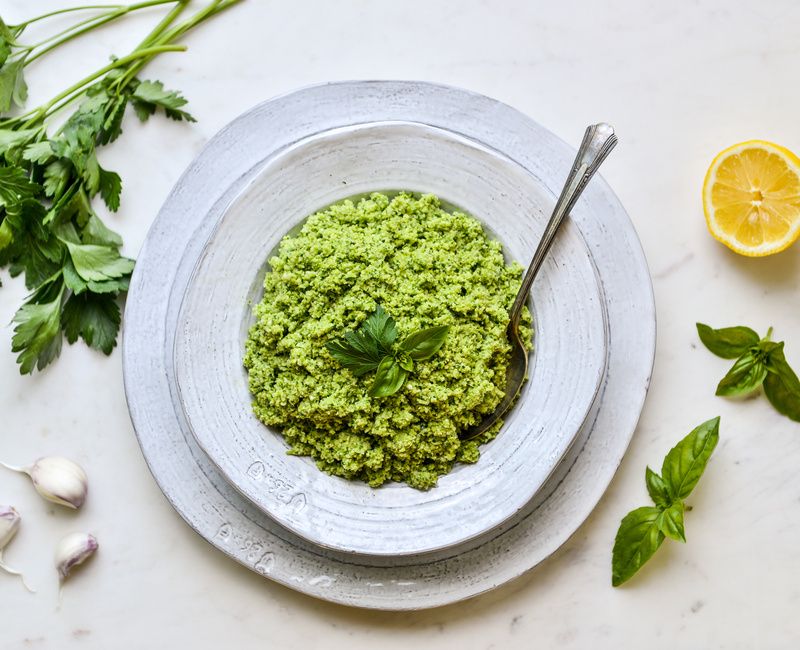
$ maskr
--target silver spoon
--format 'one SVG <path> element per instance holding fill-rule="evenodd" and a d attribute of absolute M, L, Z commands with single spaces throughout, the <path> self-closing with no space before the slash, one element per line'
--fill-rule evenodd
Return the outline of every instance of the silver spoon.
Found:
<path fill-rule="evenodd" d="M 588 126 L 567 179 L 528 268 L 510 311 L 507 337 L 512 346 L 511 359 L 507 372 L 505 396 L 495 410 L 478 424 L 460 434 L 461 440 L 470 440 L 489 430 L 513 405 L 527 376 L 528 352 L 519 334 L 519 323 L 523 308 L 527 301 L 531 286 L 543 262 L 553 243 L 555 235 L 564 219 L 572 208 L 587 184 L 618 141 L 612 127 L 604 123 Z"/>

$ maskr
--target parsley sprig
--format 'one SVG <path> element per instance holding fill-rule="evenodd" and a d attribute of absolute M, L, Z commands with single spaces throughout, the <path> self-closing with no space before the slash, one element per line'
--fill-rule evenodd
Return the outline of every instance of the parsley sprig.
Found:
<path fill-rule="evenodd" d="M 326 346 L 331 356 L 356 376 L 361 376 L 370 372 L 377 371 L 369 393 L 372 397 L 384 397 L 394 394 L 402 387 L 410 373 L 414 371 L 415 366 L 414 362 L 428 359 L 437 353 L 444 343 L 449 331 L 449 326 L 439 326 L 418 330 L 408 335 L 396 346 L 398 333 L 394 319 L 384 311 L 381 305 L 377 305 L 376 309 L 364 322 L 358 330 L 346 332 L 341 340 L 328 342 Z"/>
<path fill-rule="evenodd" d="M 187 102 L 178 92 L 165 89 L 160 81 L 141 80 L 137 75 L 148 62 L 161 53 L 186 50 L 174 42 L 192 28 L 241 0 L 214 0 L 183 21 L 178 19 L 187 7 L 188 0 L 151 0 L 129 5 L 71 7 L 37 16 L 17 25 L 7 25 L 0 17 L 0 267 L 8 267 L 12 276 L 23 275 L 31 294 L 15 314 L 12 347 L 23 374 L 46 366 L 59 356 L 64 335 L 71 344 L 81 337 L 89 346 L 110 354 L 115 345 L 121 318 L 119 302 L 127 290 L 134 262 L 120 253 L 122 239 L 104 223 L 94 207 L 98 196 L 112 213 L 119 209 L 122 184 L 119 174 L 101 166 L 96 150 L 121 136 L 125 111 L 130 105 L 141 122 L 160 111 L 173 120 L 195 121 L 184 108 Z M 112 60 L 96 72 L 76 82 L 40 106 L 11 116 L 12 107 L 23 109 L 27 96 L 24 68 L 65 43 L 135 11 L 165 4 L 174 6 L 130 54 Z M 90 12 L 62 31 L 31 45 L 21 41 L 27 26 L 55 15 Z M 77 103 L 71 115 L 63 119 L 63 110 Z"/>
<path fill-rule="evenodd" d="M 737 397 L 745 396 L 758 390 L 762 387 L 769 401 L 778 412 L 796 421 L 800 421 L 800 381 L 786 360 L 784 350 L 784 342 L 771 341 L 772 327 L 763 339 L 751 328 L 742 326 L 714 329 L 702 323 L 697 323 L 697 331 L 702 342 L 712 353 L 726 359 L 736 359 L 733 366 L 717 386 L 716 396 Z"/>

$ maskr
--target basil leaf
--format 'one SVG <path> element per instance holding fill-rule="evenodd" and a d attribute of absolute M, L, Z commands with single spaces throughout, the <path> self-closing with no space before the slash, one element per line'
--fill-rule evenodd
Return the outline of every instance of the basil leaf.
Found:
<path fill-rule="evenodd" d="M 383 356 L 376 341 L 362 329 L 345 332 L 344 339 L 345 343 L 353 350 L 357 351 L 362 354 L 367 355 L 376 363 L 379 363 Z"/>
<path fill-rule="evenodd" d="M 754 330 L 743 326 L 714 329 L 702 323 L 696 323 L 698 334 L 702 342 L 712 353 L 723 358 L 734 359 L 742 355 L 759 342 L 760 338 Z"/>
<path fill-rule="evenodd" d="M 623 518 L 616 536 L 612 554 L 612 585 L 616 587 L 630 579 L 652 556 L 666 537 L 657 524 L 662 511 L 656 507 L 649 506 L 639 508 L 631 512 Z"/>
<path fill-rule="evenodd" d="M 375 310 L 364 322 L 358 330 L 345 332 L 343 340 L 328 342 L 326 347 L 333 358 L 359 376 L 376 369 L 376 376 L 369 395 L 380 397 L 391 395 L 400 389 L 410 372 L 414 371 L 414 360 L 427 359 L 438 351 L 443 344 L 449 329 L 448 325 L 425 329 L 413 333 L 404 339 L 399 353 L 395 354 L 392 349 L 398 335 L 395 320 L 385 312 L 381 305 L 377 305 Z"/>
<path fill-rule="evenodd" d="M 701 424 L 675 446 L 665 457 L 661 477 L 648 467 L 645 472 L 648 491 L 657 505 L 639 508 L 630 512 L 621 522 L 612 551 L 612 585 L 617 586 L 630 579 L 655 552 L 666 537 L 685 543 L 684 514 L 685 507 L 682 498 L 688 495 L 696 485 L 718 441 L 720 417 L 716 417 Z"/>
<path fill-rule="evenodd" d="M 399 365 L 393 357 L 387 355 L 380 363 L 377 370 L 374 382 L 369 392 L 370 396 L 375 397 L 385 397 L 394 394 L 402 387 L 409 373 Z"/>
<path fill-rule="evenodd" d="M 378 368 L 379 363 L 387 356 L 391 354 L 391 348 L 397 336 L 397 332 L 394 320 L 378 305 L 375 310 L 364 322 L 358 330 L 346 332 L 342 341 L 327 342 L 326 346 L 331 355 L 341 364 L 351 370 L 357 377 Z"/>
<path fill-rule="evenodd" d="M 667 508 L 661 512 L 656 521 L 658 528 L 666 536 L 676 541 L 686 542 L 684 526 L 684 503 L 680 500 L 676 500 Z"/>
<path fill-rule="evenodd" d="M 666 508 L 670 505 L 671 499 L 665 482 L 658 474 L 651 470 L 648 465 L 646 469 L 646 484 L 648 492 L 655 505 Z"/>
<path fill-rule="evenodd" d="M 729 397 L 745 395 L 752 392 L 761 386 L 767 374 L 767 370 L 765 364 L 755 358 L 752 353 L 747 352 L 737 360 L 731 369 L 719 383 L 715 395 Z"/>
<path fill-rule="evenodd" d="M 758 345 L 751 349 L 751 353 L 758 359 L 767 365 L 770 356 L 774 350 L 783 349 L 784 342 L 777 342 L 764 339 L 758 343 Z"/>
<path fill-rule="evenodd" d="M 396 340 L 397 336 L 397 331 L 395 322 L 393 318 L 387 314 L 379 303 L 375 310 L 365 321 L 362 326 L 365 332 L 374 339 L 380 352 L 383 356 L 391 353 L 392 346 Z"/>
<path fill-rule="evenodd" d="M 661 473 L 672 500 L 685 498 L 691 493 L 702 475 L 710 457 L 719 440 L 719 426 L 720 418 L 716 417 L 699 425 L 674 447 L 670 451 L 664 459 Z"/>
<path fill-rule="evenodd" d="M 414 360 L 424 360 L 429 358 L 435 354 L 443 345 L 450 328 L 447 326 L 439 326 L 430 328 L 419 330 L 406 337 L 400 345 L 400 349 Z"/>
<path fill-rule="evenodd" d="M 800 381 L 795 373 L 786 361 L 782 342 L 777 347 L 770 352 L 767 361 L 767 376 L 764 382 L 764 390 L 767 397 L 778 412 L 796 421 L 800 421 Z"/>
<path fill-rule="evenodd" d="M 345 341 L 334 341 L 326 343 L 326 348 L 333 358 L 343 366 L 349 369 L 354 375 L 359 376 L 376 369 L 380 362 L 380 357 L 375 350 L 365 342 L 358 336 L 349 340 L 346 335 Z"/>
<path fill-rule="evenodd" d="M 402 353 L 397 359 L 397 363 L 404 369 L 410 372 L 414 371 L 414 363 L 412 359 L 408 356 Z"/>

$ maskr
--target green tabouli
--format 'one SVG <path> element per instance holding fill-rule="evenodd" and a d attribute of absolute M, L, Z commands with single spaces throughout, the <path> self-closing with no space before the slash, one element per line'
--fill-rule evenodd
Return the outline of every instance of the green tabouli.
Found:
<path fill-rule="evenodd" d="M 500 243 L 487 237 L 479 221 L 463 213 L 446 211 L 436 196 L 400 194 L 392 198 L 376 193 L 355 203 L 347 199 L 309 217 L 298 234 L 284 237 L 265 277 L 263 299 L 255 308 L 256 322 L 249 333 L 244 361 L 258 419 L 282 432 L 291 454 L 312 456 L 321 470 L 376 487 L 388 481 L 405 482 L 414 488 L 429 489 L 458 462 L 473 463 L 479 459 L 479 445 L 496 436 L 496 430 L 470 442 L 459 441 L 458 434 L 492 412 L 503 396 L 510 349 L 505 332 L 510 307 L 519 288 L 522 269 L 517 263 L 506 265 Z M 374 373 L 357 377 L 330 356 L 325 344 L 358 327 L 380 305 L 395 319 L 401 337 L 417 329 L 446 325 L 451 328 L 438 354 L 419 363 L 397 394 L 378 398 L 368 395 Z M 530 342 L 530 317 L 525 312 L 523 333 Z"/>

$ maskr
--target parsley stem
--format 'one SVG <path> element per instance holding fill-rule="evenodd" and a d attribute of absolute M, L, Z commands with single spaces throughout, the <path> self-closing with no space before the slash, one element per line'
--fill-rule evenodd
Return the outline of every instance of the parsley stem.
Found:
<path fill-rule="evenodd" d="M 204 20 L 240 2 L 242 0 L 215 0 L 206 7 L 165 33 L 160 42 L 169 42 L 182 35 Z"/>
<path fill-rule="evenodd" d="M 157 39 L 175 20 L 185 9 L 188 3 L 187 0 L 179 0 L 177 5 L 165 16 L 137 47 L 137 49 L 145 47 L 154 43 Z"/>
<path fill-rule="evenodd" d="M 137 50 L 126 56 L 112 62 L 90 75 L 77 82 L 67 89 L 57 95 L 45 105 L 45 111 L 51 108 L 62 99 L 68 96 L 72 93 L 114 69 L 122 67 L 139 58 L 158 54 L 166 52 L 179 52 L 186 51 L 187 47 L 184 45 L 175 45 L 165 44 L 141 49 Z"/>
<path fill-rule="evenodd" d="M 3 127 L 7 128 L 12 124 L 22 124 L 22 128 L 28 128 L 32 126 L 64 108 L 83 94 L 87 85 L 114 69 L 129 67 L 114 85 L 119 90 L 126 86 L 145 65 L 156 56 L 164 52 L 185 51 L 187 46 L 171 44 L 172 42 L 205 20 L 242 1 L 240 0 L 215 0 L 186 20 L 170 28 L 175 19 L 186 7 L 188 0 L 147 0 L 133 5 L 109 5 L 109 7 L 121 7 L 113 12 L 78 23 L 87 26 L 42 50 L 26 61 L 26 65 L 61 44 L 131 11 L 172 2 L 177 4 L 159 23 L 133 52 L 126 56 L 114 61 L 92 74 L 77 82 L 51 99 L 48 103 L 13 118 L 0 121 Z M 88 23 L 99 19 L 103 22 Z M 85 8 L 100 8 L 93 6 L 86 6 Z"/>
<path fill-rule="evenodd" d="M 158 38 L 174 21 L 184 10 L 187 4 L 187 0 L 179 0 L 178 4 L 175 6 L 143 40 L 137 47 L 137 50 L 155 43 Z M 119 91 L 129 83 L 136 73 L 147 61 L 140 61 L 132 65 L 114 84 L 115 88 Z"/>
<path fill-rule="evenodd" d="M 28 65 L 48 52 L 78 36 L 115 19 L 123 14 L 116 12 L 112 12 L 89 18 L 81 21 L 25 49 L 31 51 L 41 47 L 41 49 L 28 59 L 27 56 L 24 65 Z M 49 47 L 42 47 L 49 43 Z M 80 28 L 84 28 L 77 31 Z"/>
<path fill-rule="evenodd" d="M 13 28 L 22 28 L 34 23 L 53 16 L 81 11 L 96 10 L 106 10 L 114 8 L 119 8 L 125 5 L 86 5 L 82 6 L 72 7 L 52 11 L 27 20 L 16 25 L 9 26 Z"/>
<path fill-rule="evenodd" d="M 223 11 L 242 0 L 215 0 L 211 4 L 184 21 L 167 31 L 160 29 L 161 25 L 157 26 L 145 40 L 144 43 L 151 43 L 155 32 L 159 43 L 166 44 L 178 38 L 203 21 Z M 154 55 L 142 58 L 131 66 L 115 85 L 119 89 L 123 88 L 152 59 Z"/>
<path fill-rule="evenodd" d="M 81 35 L 122 17 L 134 11 L 155 6 L 177 2 L 183 4 L 187 0 L 149 0 L 127 6 L 123 5 L 113 11 L 104 13 L 84 20 L 36 44 L 34 48 L 51 43 L 25 60 L 25 67 L 42 56 L 63 44 Z"/>
<path fill-rule="evenodd" d="M 57 95 L 47 103 L 32 111 L 23 116 L 33 115 L 25 124 L 24 129 L 45 118 L 54 112 L 54 107 L 60 103 L 56 110 L 59 110 L 82 94 L 84 87 L 112 70 L 122 67 L 140 58 L 153 56 L 165 52 L 177 52 L 187 50 L 186 46 L 165 44 L 137 50 L 126 56 L 112 62 L 90 75 L 77 82 Z M 67 97 L 69 101 L 61 102 Z"/>
<path fill-rule="evenodd" d="M 146 7 L 171 2 L 180 1 L 182 0 L 147 0 L 147 1 L 130 5 L 118 4 L 85 5 L 55 10 L 35 17 L 9 27 L 18 28 L 23 28 L 29 25 L 47 18 L 67 13 L 72 13 L 81 11 L 100 10 L 118 10 L 122 9 L 135 10 Z"/>

